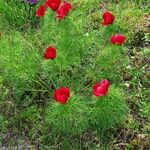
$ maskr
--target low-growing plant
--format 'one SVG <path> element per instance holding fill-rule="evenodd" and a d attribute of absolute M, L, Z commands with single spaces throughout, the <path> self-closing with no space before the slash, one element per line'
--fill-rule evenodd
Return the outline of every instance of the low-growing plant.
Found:
<path fill-rule="evenodd" d="M 37 6 L 36 16 L 41 20 L 39 29 L 32 35 L 33 31 L 28 35 L 23 36 L 20 32 L 15 31 L 2 35 L 0 43 L 0 58 L 1 70 L 0 75 L 3 79 L 3 85 L 7 86 L 9 92 L 10 92 L 13 99 L 13 109 L 16 109 L 11 114 L 10 122 L 13 124 L 20 122 L 26 124 L 26 122 L 33 124 L 38 123 L 38 127 L 42 127 L 39 132 L 47 135 L 40 136 L 46 138 L 50 131 L 53 136 L 60 134 L 71 134 L 78 135 L 88 130 L 97 130 L 102 132 L 114 128 L 125 120 L 126 113 L 129 111 L 125 101 L 126 97 L 120 89 L 119 83 L 122 79 L 120 75 L 121 70 L 126 64 L 128 60 L 126 58 L 126 48 L 123 46 L 130 33 L 122 22 L 126 14 L 120 15 L 119 11 L 114 9 L 116 7 L 110 7 L 110 10 L 100 11 L 99 8 L 99 0 L 91 1 L 84 0 L 80 1 L 76 0 L 71 2 L 63 1 L 59 4 L 59 0 L 57 1 L 58 9 L 48 1 L 40 6 Z M 21 25 L 24 21 L 22 19 L 20 24 L 18 21 L 17 25 Z"/>
<path fill-rule="evenodd" d="M 126 50 L 121 45 L 124 43 L 125 39 L 124 35 L 120 34 L 115 34 L 116 32 L 114 17 L 111 13 L 108 13 L 112 19 L 112 21 L 106 22 L 96 29 L 89 30 L 88 25 L 90 20 L 92 19 L 90 11 L 98 12 L 98 7 L 94 10 L 92 7 L 93 3 L 91 1 L 90 5 L 87 1 L 83 1 L 78 4 L 74 2 L 74 7 L 67 16 L 63 17 L 63 19 L 57 18 L 59 11 L 54 12 L 49 9 L 45 10 L 41 10 L 42 12 L 38 17 L 45 16 L 42 18 L 41 31 L 41 35 L 45 51 L 43 53 L 44 61 L 42 61 L 42 79 L 47 81 L 54 90 L 62 86 L 67 87 L 73 90 L 74 94 L 68 97 L 68 102 L 61 102 L 58 104 L 51 102 L 48 107 L 45 115 L 46 121 L 53 131 L 60 133 L 64 133 L 68 132 L 75 133 L 82 132 L 91 126 L 98 129 L 104 130 L 115 127 L 118 123 L 122 122 L 127 111 L 127 107 L 124 101 L 124 97 L 119 90 L 112 86 L 110 88 L 107 96 L 101 95 L 104 98 L 94 98 L 91 94 L 90 86 L 95 82 L 106 78 L 110 80 L 110 83 L 117 82 L 121 61 L 125 62 L 124 59 L 120 59 L 124 54 Z M 60 102 L 61 98 L 57 99 L 52 93 L 51 97 Z M 86 80 L 90 79 L 90 81 L 85 88 Z M 105 87 L 97 87 L 97 90 Z M 98 20 L 99 24 L 103 20 Z M 119 30 L 121 32 L 121 25 Z M 65 95 L 61 93 L 62 97 Z M 115 41 L 119 39 L 121 41 Z M 116 77 L 114 74 L 115 71 Z"/>
<path fill-rule="evenodd" d="M 124 96 L 120 90 L 113 86 L 112 86 L 109 88 L 108 95 L 99 99 L 95 99 L 93 106 L 92 105 L 91 121 L 90 121 L 94 128 L 101 130 L 104 130 L 109 129 L 114 127 L 123 121 L 124 121 L 127 111 L 128 108 L 127 107 L 125 103 Z"/>
<path fill-rule="evenodd" d="M 66 134 L 68 133 L 72 133 L 76 134 L 81 133 L 85 130 L 86 130 L 88 126 L 89 118 L 88 114 L 90 110 L 90 106 L 89 108 L 85 100 L 81 97 L 74 96 L 73 94 L 72 94 L 70 99 L 69 99 L 67 104 L 63 105 L 59 104 L 61 103 L 52 102 L 49 106 L 46 111 L 46 116 L 45 114 L 46 121 L 51 128 L 52 126 L 52 129 L 51 129 L 53 133 L 61 133 L 61 132 Z"/>
<path fill-rule="evenodd" d="M 31 1 L 30 3 L 30 0 L 0 0 L 0 14 L 3 15 L 10 25 L 11 29 L 13 27 L 18 27 L 20 29 L 24 29 L 25 25 L 27 27 L 30 25 L 35 25 L 35 23 L 37 23 L 35 15 L 35 5 L 37 5 L 42 2 L 39 2 L 37 1 L 33 3 L 32 0 Z"/>
<path fill-rule="evenodd" d="M 2 70 L 1 74 L 0 74 L 4 81 L 5 82 L 7 82 L 6 85 L 9 85 L 13 92 L 15 93 L 17 93 L 13 95 L 18 97 L 22 94 L 27 90 L 28 92 L 31 81 L 32 82 L 33 82 L 32 78 L 36 75 L 38 64 L 37 66 L 39 56 L 38 53 L 31 43 L 27 41 L 23 38 L 19 32 L 11 32 L 10 35 L 4 35 L 1 37 L 0 44 L 0 56 L 1 70 Z"/>

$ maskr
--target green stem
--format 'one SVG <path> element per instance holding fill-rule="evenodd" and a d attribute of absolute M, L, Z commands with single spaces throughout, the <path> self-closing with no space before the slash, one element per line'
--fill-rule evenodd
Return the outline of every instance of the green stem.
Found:
<path fill-rule="evenodd" d="M 39 77 L 35 77 L 39 80 L 36 81 L 39 82 L 42 87 L 45 87 L 43 88 L 47 90 L 48 89 L 49 91 L 53 91 L 49 89 L 51 88 L 46 84 L 45 85 L 45 81 L 44 83 Z M 46 87 L 48 88 L 45 88 Z"/>

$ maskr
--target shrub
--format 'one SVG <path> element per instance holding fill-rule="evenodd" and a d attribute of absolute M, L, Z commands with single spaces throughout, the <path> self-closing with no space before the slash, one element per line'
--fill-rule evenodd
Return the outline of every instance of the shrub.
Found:
<path fill-rule="evenodd" d="M 30 82 L 32 85 L 33 81 L 33 77 L 36 76 L 38 64 L 37 66 L 39 56 L 37 51 L 30 42 L 25 40 L 21 35 L 19 32 L 11 32 L 10 35 L 3 35 L 0 41 L 0 57 L 1 69 L 2 71 L 0 75 L 3 77 L 5 83 L 6 81 L 8 86 L 9 85 L 12 89 L 14 93 L 14 96 L 21 96 L 26 90 L 28 91 L 30 86 Z"/>
<path fill-rule="evenodd" d="M 124 96 L 121 91 L 116 88 L 115 86 L 111 86 L 109 89 L 108 95 L 99 99 L 95 99 L 95 101 L 93 103 L 91 115 L 91 121 L 90 121 L 94 128 L 101 130 L 104 130 L 112 128 L 121 123 L 126 118 L 124 118 L 127 112 L 127 107 L 125 103 Z"/>
<path fill-rule="evenodd" d="M 104 130 L 115 127 L 118 123 L 122 122 L 127 111 L 127 107 L 124 101 L 124 96 L 118 89 L 113 86 L 111 87 L 107 96 L 98 100 L 92 97 L 90 88 L 95 81 L 106 78 L 112 81 L 111 83 L 119 81 L 119 73 L 121 65 L 127 62 L 123 59 L 126 49 L 121 46 L 116 45 L 112 45 L 110 41 L 110 37 L 115 34 L 117 30 L 114 24 L 106 27 L 102 26 L 96 29 L 90 27 L 90 20 L 94 21 L 93 18 L 93 12 L 97 14 L 98 8 L 92 8 L 94 2 L 89 3 L 86 1 L 82 1 L 77 8 L 76 3 L 77 2 L 73 2 L 76 7 L 68 14 L 64 20 L 59 21 L 55 19 L 55 13 L 48 9 L 42 21 L 41 28 L 41 35 L 44 47 L 43 48 L 43 54 L 48 45 L 51 45 L 55 47 L 57 51 L 57 57 L 53 60 L 46 60 L 42 62 L 42 67 L 43 71 L 41 75 L 42 79 L 45 80 L 49 84 L 55 89 L 61 86 L 66 86 L 71 88 L 74 92 L 76 96 L 72 95 L 69 99 L 67 104 L 63 105 L 51 102 L 47 108 L 45 116 L 47 122 L 51 129 L 55 131 L 55 133 L 78 133 L 82 132 L 87 129 L 91 126 Z M 85 88 L 85 82 L 90 79 L 90 81 Z M 121 26 L 118 25 L 119 30 L 121 33 Z M 96 20 L 97 25 L 101 20 Z M 53 99 L 52 94 L 50 97 Z"/>
<path fill-rule="evenodd" d="M 119 81 L 121 80 L 120 73 L 121 69 L 126 63 L 126 56 L 125 58 L 126 49 L 121 45 L 115 45 L 111 41 L 111 37 L 119 33 L 124 34 L 128 30 L 116 21 L 119 17 L 119 12 L 115 21 L 107 26 L 99 25 L 103 20 L 99 18 L 102 14 L 99 10 L 99 0 L 90 2 L 86 0 L 82 0 L 81 2 L 75 1 L 73 3 L 73 8 L 70 13 L 66 13 L 63 20 L 56 19 L 56 13 L 47 8 L 45 15 L 41 20 L 41 28 L 35 33 L 33 37 L 23 36 L 18 32 L 14 31 L 7 35 L 2 36 L 0 43 L 0 60 L 2 73 L 0 74 L 4 80 L 4 84 L 8 86 L 13 92 L 13 97 L 16 105 L 20 106 L 19 114 L 15 114 L 11 119 L 15 119 L 14 122 L 27 120 L 32 122 L 34 120 L 38 122 L 39 110 L 42 114 L 42 122 L 46 122 L 46 127 L 50 129 L 55 134 L 69 133 L 78 134 L 90 129 L 100 129 L 101 131 L 115 127 L 124 120 L 125 115 L 127 111 L 127 107 L 124 101 L 125 97 L 118 88 L 120 88 Z M 62 104 L 54 102 L 54 91 L 61 86 L 69 87 L 71 91 L 71 96 L 68 93 L 67 102 Z M 98 87 L 103 90 L 101 96 L 95 97 L 92 94 L 92 86 L 95 82 L 103 80 L 101 79 L 108 79 L 111 85 L 107 93 L 107 87 Z M 64 93 L 60 96 L 65 97 Z M 34 92 L 32 88 L 36 88 Z M 28 90 L 30 94 L 26 94 Z"/>
<path fill-rule="evenodd" d="M 6 1 L 0 0 L 0 10 L 1 16 L 2 14 L 9 23 L 11 27 L 17 27 L 22 30 L 26 23 L 27 25 L 26 26 L 30 25 L 30 24 L 34 24 L 35 26 L 34 22 L 36 22 L 35 13 L 35 5 L 30 5 L 24 1 L 18 0 L 4 0 Z"/>
<path fill-rule="evenodd" d="M 55 133 L 71 133 L 75 134 L 83 132 L 83 131 L 88 129 L 101 130 L 101 132 L 105 131 L 108 129 L 113 128 L 123 122 L 125 118 L 124 118 L 127 112 L 127 106 L 124 100 L 124 97 L 121 91 L 117 89 L 113 86 L 110 87 L 110 88 L 107 96 L 99 98 L 91 97 L 90 101 L 88 101 L 83 98 L 75 96 L 72 94 L 67 104 L 63 105 L 53 102 L 47 107 L 45 118 L 46 118 L 46 121 L 51 128 L 51 131 Z"/>
<path fill-rule="evenodd" d="M 72 94 L 67 104 L 63 105 L 59 104 L 55 102 L 49 104 L 49 107 L 47 107 L 45 118 L 46 118 L 46 121 L 51 128 L 52 132 L 56 134 L 57 133 L 65 133 L 65 134 L 69 133 L 73 133 L 75 134 L 80 133 L 87 129 L 88 125 L 88 119 L 89 121 L 88 115 L 88 111 L 90 111 L 87 105 L 85 100 L 81 97 L 78 97 Z"/>

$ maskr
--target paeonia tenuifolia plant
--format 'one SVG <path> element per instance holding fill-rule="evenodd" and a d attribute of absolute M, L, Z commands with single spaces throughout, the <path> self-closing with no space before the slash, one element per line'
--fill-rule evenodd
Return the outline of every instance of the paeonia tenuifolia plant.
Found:
<path fill-rule="evenodd" d="M 114 24 L 117 18 L 114 13 L 109 10 L 103 12 L 92 9 L 98 12 L 98 20 L 93 19 L 92 12 L 89 12 L 88 8 L 93 6 L 86 1 L 71 2 L 56 0 L 46 0 L 42 5 L 37 8 L 36 15 L 41 21 L 41 30 L 39 34 L 41 42 L 45 46 L 42 46 L 41 63 L 42 68 L 41 76 L 42 80 L 46 81 L 52 92 L 50 93 L 49 102 L 45 114 L 45 119 L 52 131 L 59 132 L 77 133 L 82 132 L 90 128 L 105 130 L 114 127 L 123 121 L 127 111 L 127 107 L 124 100 L 124 95 L 121 90 L 117 87 L 119 79 L 117 75 L 121 63 L 119 58 L 123 57 L 124 47 L 123 45 L 126 39 L 124 33 L 117 30 L 118 24 Z M 90 26 L 92 21 L 98 25 L 95 27 Z"/>
<path fill-rule="evenodd" d="M 4 0 L 0 0 L 0 13 L 5 19 L 8 23 L 7 24 L 11 26 L 9 27 L 16 27 L 16 29 L 20 29 L 22 30 L 27 29 L 23 27 L 27 24 L 33 26 L 37 25 L 35 14 L 35 12 L 37 5 L 39 5 L 41 1 L 39 0 L 8 0 L 10 1 Z M 2 23 L 2 18 L 1 21 Z"/>

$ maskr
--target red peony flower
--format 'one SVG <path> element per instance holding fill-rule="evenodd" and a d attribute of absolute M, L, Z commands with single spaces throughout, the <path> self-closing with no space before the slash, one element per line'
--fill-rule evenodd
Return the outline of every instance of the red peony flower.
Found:
<path fill-rule="evenodd" d="M 40 5 L 36 11 L 36 17 L 40 17 L 44 16 L 46 9 L 44 5 L 41 5 L 41 7 Z"/>
<path fill-rule="evenodd" d="M 70 96 L 70 89 L 66 87 L 62 87 L 57 89 L 56 89 L 54 93 L 54 99 L 58 102 L 62 104 L 66 104 L 68 99 Z"/>
<path fill-rule="evenodd" d="M 111 43 L 114 44 L 120 45 L 124 44 L 125 40 L 125 36 L 121 34 L 118 34 L 111 37 Z"/>
<path fill-rule="evenodd" d="M 45 5 L 50 8 L 54 11 L 56 11 L 59 7 L 61 3 L 61 0 L 46 0 Z"/>
<path fill-rule="evenodd" d="M 54 48 L 55 47 L 49 46 L 46 50 L 44 54 L 44 58 L 47 59 L 55 59 L 56 57 L 56 49 Z"/>
<path fill-rule="evenodd" d="M 115 19 L 115 17 L 112 13 L 107 11 L 107 12 L 104 13 L 102 17 L 103 17 L 103 20 L 102 25 L 105 26 L 109 25 L 113 23 Z"/>
<path fill-rule="evenodd" d="M 107 80 L 103 80 L 99 83 L 97 83 L 93 85 L 93 95 L 95 95 L 97 97 L 101 97 L 106 95 L 108 91 L 109 83 L 109 81 Z"/>
<path fill-rule="evenodd" d="M 66 1 L 65 1 L 63 5 L 60 6 L 56 12 L 56 18 L 59 20 L 65 19 L 63 18 L 69 13 L 72 8 L 71 4 Z"/>

